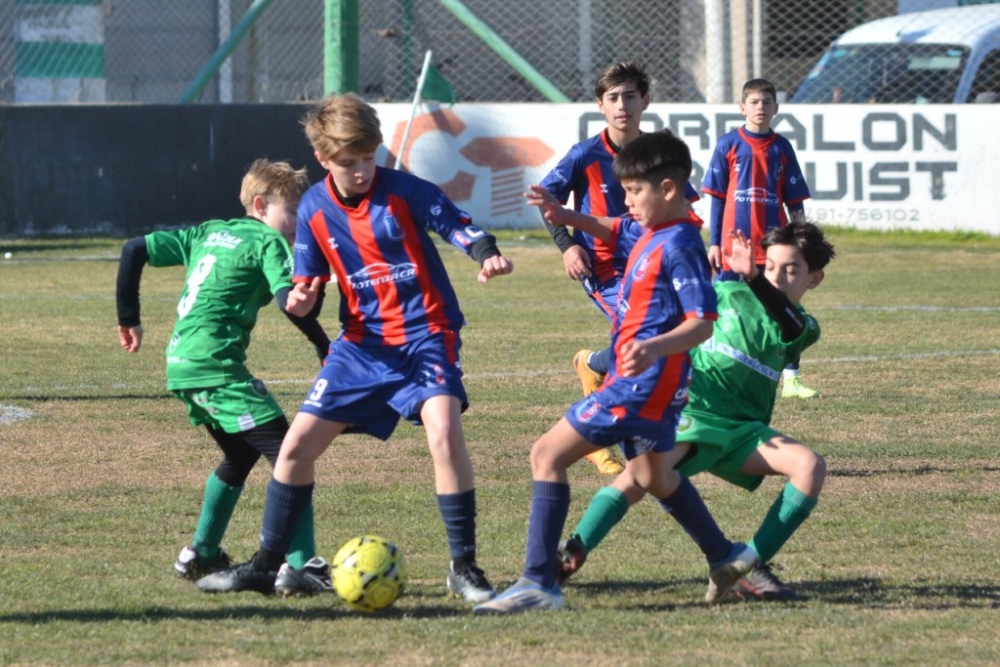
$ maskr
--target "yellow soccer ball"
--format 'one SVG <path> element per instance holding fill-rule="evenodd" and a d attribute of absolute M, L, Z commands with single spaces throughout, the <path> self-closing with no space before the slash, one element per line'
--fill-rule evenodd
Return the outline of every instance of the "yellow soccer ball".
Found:
<path fill-rule="evenodd" d="M 340 598 L 352 609 L 365 612 L 374 612 L 391 606 L 404 591 L 407 575 L 403 552 L 392 543 L 380 537 L 368 535 L 351 539 L 341 547 L 332 561 L 334 589 Z"/>

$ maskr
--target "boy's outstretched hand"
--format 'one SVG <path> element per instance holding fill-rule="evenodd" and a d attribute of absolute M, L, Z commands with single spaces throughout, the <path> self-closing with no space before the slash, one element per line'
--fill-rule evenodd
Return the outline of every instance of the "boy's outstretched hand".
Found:
<path fill-rule="evenodd" d="M 524 193 L 524 196 L 528 205 L 541 208 L 544 216 L 552 225 L 563 226 L 571 224 L 567 209 L 559 202 L 555 195 L 540 185 L 529 185 L 529 191 Z"/>
<path fill-rule="evenodd" d="M 758 270 L 756 265 L 753 260 L 753 244 L 740 230 L 736 230 L 730 233 L 730 237 L 732 241 L 730 249 L 724 251 L 728 263 L 731 269 L 742 275 L 748 282 L 755 277 Z"/>
<path fill-rule="evenodd" d="M 320 277 L 314 277 L 308 285 L 305 283 L 296 283 L 288 295 L 286 305 L 286 311 L 298 317 L 303 317 L 309 314 L 315 305 L 322 281 Z"/>
<path fill-rule="evenodd" d="M 513 270 L 513 263 L 507 258 L 501 255 L 497 255 L 488 258 L 483 261 L 477 280 L 480 284 L 486 284 L 492 277 L 511 273 Z"/>

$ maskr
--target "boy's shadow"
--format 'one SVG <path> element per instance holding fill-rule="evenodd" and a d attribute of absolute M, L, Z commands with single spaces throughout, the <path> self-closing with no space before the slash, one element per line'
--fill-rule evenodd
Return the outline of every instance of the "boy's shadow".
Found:
<path fill-rule="evenodd" d="M 397 605 L 374 613 L 352 611 L 340 602 L 334 594 L 328 594 L 315 598 L 323 602 L 317 606 L 304 608 L 283 603 L 281 597 L 231 596 L 231 603 L 210 608 L 176 608 L 156 606 L 130 611 L 111 609 L 86 609 L 56 610 L 0 614 L 0 623 L 18 623 L 33 625 L 57 621 L 67 621 L 83 623 L 102 623 L 128 621 L 157 622 L 183 619 L 200 621 L 258 619 L 279 621 L 289 619 L 304 621 L 332 621 L 349 618 L 363 618 L 378 622 L 393 622 L 405 619 L 430 619 L 472 615 L 471 611 L 461 603 L 445 601 L 438 593 L 414 594 L 407 591 L 406 598 L 419 598 L 414 607 Z M 274 601 L 270 604 L 261 600 Z M 245 604 L 248 599 L 252 604 Z"/>
<path fill-rule="evenodd" d="M 800 596 L 800 601 L 785 603 L 745 601 L 730 596 L 722 604 L 797 604 L 814 601 L 830 604 L 848 605 L 872 608 L 891 608 L 904 604 L 909 608 L 932 610 L 967 609 L 1000 609 L 1000 585 L 942 584 L 918 582 L 900 585 L 886 584 L 876 577 L 794 582 L 794 588 Z M 663 581 L 644 581 L 608 580 L 596 582 L 571 581 L 563 589 L 571 597 L 574 590 L 597 596 L 611 594 L 620 595 L 626 591 L 632 591 L 645 597 L 656 591 L 666 592 L 674 599 L 686 597 L 685 589 L 704 586 L 706 579 L 689 578 Z M 636 608 L 671 610 L 704 607 L 704 602 L 700 598 L 678 603 L 665 603 L 661 606 L 638 604 Z"/>

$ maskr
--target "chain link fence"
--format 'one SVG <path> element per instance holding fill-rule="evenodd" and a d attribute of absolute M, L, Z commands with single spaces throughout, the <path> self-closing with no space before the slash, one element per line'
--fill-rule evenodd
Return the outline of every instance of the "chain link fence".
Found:
<path fill-rule="evenodd" d="M 630 56 L 639 59 L 653 75 L 652 102 L 735 102 L 744 81 L 761 75 L 791 95 L 832 39 L 858 24 L 920 6 L 980 3 L 891 0 L 571 0 L 550 3 L 533 0 L 358 0 L 358 93 L 372 102 L 408 101 L 412 96 L 424 52 L 433 49 L 435 66 L 452 85 L 460 102 L 499 102 L 592 101 L 594 79 L 605 65 Z M 330 5 L 347 6 L 350 0 L 278 0 L 269 4 L 247 0 L 4 0 L 0 5 L 0 103 L 178 103 L 188 94 L 197 103 L 263 103 L 318 99 L 324 92 L 324 44 L 327 34 L 341 29 L 326 17 Z M 222 66 L 208 77 L 206 67 L 251 11 L 267 5 L 242 34 Z"/>

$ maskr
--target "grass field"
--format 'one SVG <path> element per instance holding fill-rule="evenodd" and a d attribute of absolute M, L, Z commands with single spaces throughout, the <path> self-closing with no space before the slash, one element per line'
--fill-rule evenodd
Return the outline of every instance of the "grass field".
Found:
<path fill-rule="evenodd" d="M 163 356 L 183 275 L 178 269 L 147 269 L 143 279 L 144 349 L 131 357 L 117 348 L 113 286 L 121 240 L 0 241 L 0 305 L 0 665 L 287 665 L 375 664 L 428 665 L 594 664 L 905 665 L 1000 665 L 1000 239 L 975 236 L 864 233 L 835 229 L 829 232 L 838 252 L 825 281 L 805 302 L 823 326 L 823 338 L 803 359 L 804 378 L 823 395 L 813 402 L 778 401 L 774 425 L 823 453 L 831 472 L 818 509 L 776 559 L 780 574 L 807 598 L 795 604 L 703 603 L 706 566 L 687 537 L 651 502 L 635 507 L 566 589 L 567 611 L 507 618 L 474 618 L 466 605 L 444 594 L 447 548 L 432 489 L 430 460 L 419 428 L 403 424 L 389 442 L 345 436 L 320 460 L 315 502 L 320 553 L 329 558 L 346 539 L 365 532 L 383 535 L 404 548 L 412 577 L 404 597 L 388 612 L 370 616 L 350 612 L 332 596 L 287 600 L 250 594 L 210 597 L 172 575 L 172 560 L 193 534 L 204 479 L 218 460 L 210 439 L 187 423 L 182 404 L 164 391 Z M 463 364 L 472 405 L 464 422 L 478 480 L 480 560 L 498 587 L 506 587 L 521 573 L 530 490 L 529 447 L 579 395 L 569 361 L 577 348 L 603 345 L 608 326 L 562 270 L 558 254 L 546 237 L 505 233 L 500 245 L 515 262 L 515 272 L 484 287 L 475 283 L 475 265 L 450 248 L 443 252 L 469 323 L 464 332 Z M 261 314 L 248 364 L 293 415 L 317 368 L 311 346 L 273 307 Z M 735 539 L 749 539 L 782 483 L 772 478 L 752 495 L 702 475 L 694 480 L 726 532 Z M 267 471 L 262 465 L 251 478 L 224 544 L 236 558 L 249 557 L 256 548 Z M 571 525 L 605 480 L 583 462 L 571 468 Z M 335 329 L 336 299 L 328 302 L 323 322 Z"/>

